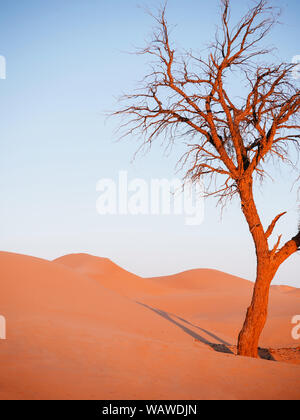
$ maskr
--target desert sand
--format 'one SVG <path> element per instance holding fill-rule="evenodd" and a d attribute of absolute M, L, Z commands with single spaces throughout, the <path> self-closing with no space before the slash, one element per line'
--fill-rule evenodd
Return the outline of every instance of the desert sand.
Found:
<path fill-rule="evenodd" d="M 291 318 L 300 312 L 299 289 L 275 286 L 271 289 L 269 317 L 260 345 L 269 350 L 271 360 L 242 358 L 235 355 L 234 346 L 250 300 L 253 284 L 243 279 L 213 270 L 205 269 L 193 270 L 165 277 L 146 279 L 130 273 L 107 259 L 83 254 L 69 255 L 50 261 L 22 255 L 2 252 L 0 256 L 0 312 L 7 320 L 7 340 L 0 340 L 0 399 L 300 399 L 300 368 L 297 348 L 300 344 L 291 337 Z M 296 357 L 287 357 L 284 350 L 290 348 Z"/>

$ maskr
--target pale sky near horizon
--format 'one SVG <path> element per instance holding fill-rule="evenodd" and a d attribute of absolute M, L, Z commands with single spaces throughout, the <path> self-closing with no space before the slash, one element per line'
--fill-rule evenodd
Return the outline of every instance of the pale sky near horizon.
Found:
<path fill-rule="evenodd" d="M 183 216 L 100 216 L 96 210 L 97 191 L 95 186 L 100 178 L 117 178 L 119 170 L 127 170 L 129 178 L 174 178 L 180 145 L 168 156 L 158 142 L 148 154 L 139 156 L 133 163 L 132 158 L 139 144 L 137 137 L 116 142 L 117 120 L 105 118 L 104 113 L 116 107 L 115 98 L 124 92 L 131 92 L 146 70 L 144 58 L 124 53 L 144 44 L 144 40 L 151 32 L 153 21 L 139 4 L 157 7 L 161 1 L 117 0 L 107 1 L 101 0 L 1 1 L 0 28 L 0 54 L 7 59 L 7 78 L 0 81 L 0 185 L 2 200 L 0 211 L 0 249 L 52 259 L 67 253 L 85 252 L 110 258 L 123 267 L 139 275 L 150 276 L 168 274 L 192 268 L 214 268 L 253 280 L 255 276 L 255 260 L 252 242 L 237 201 L 229 205 L 222 214 L 214 199 L 205 200 L 205 221 L 199 226 L 185 226 Z M 199 0 L 169 0 L 167 12 L 169 23 L 178 25 L 173 29 L 173 35 L 179 46 L 201 50 L 213 37 L 218 20 L 219 2 Z M 270 169 L 275 181 L 268 181 L 255 192 L 265 225 L 280 211 L 289 211 L 276 230 L 286 239 L 295 234 L 299 217 L 297 188 L 291 189 L 295 175 L 285 167 Z M 270 41 L 277 49 L 276 55 L 279 60 L 291 61 L 293 56 L 300 55 L 299 2 L 295 0 L 274 0 L 273 4 L 282 8 L 281 24 L 273 32 Z M 300 287 L 300 255 L 296 254 L 283 265 L 274 282 Z M 252 2 L 233 0 L 233 19 Z M 239 85 L 232 88 L 239 92 Z"/>

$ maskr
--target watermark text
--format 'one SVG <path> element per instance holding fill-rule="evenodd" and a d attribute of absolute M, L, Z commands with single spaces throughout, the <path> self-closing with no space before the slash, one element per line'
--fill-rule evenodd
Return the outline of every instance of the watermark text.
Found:
<path fill-rule="evenodd" d="M 292 76 L 295 80 L 299 80 L 300 78 L 300 55 L 295 55 L 292 60 L 293 65 L 294 64 L 298 64 L 292 69 Z"/>
<path fill-rule="evenodd" d="M 296 324 L 296 325 L 292 330 L 292 338 L 295 340 L 299 340 L 300 338 L 300 315 L 295 315 L 292 319 L 292 324 Z"/>
<path fill-rule="evenodd" d="M 150 181 L 140 178 L 136 178 L 129 180 L 127 171 L 119 171 L 118 177 L 117 181 L 110 178 L 103 178 L 98 181 L 96 189 L 99 193 L 96 205 L 97 211 L 100 215 L 185 215 L 184 221 L 186 225 L 192 226 L 199 225 L 203 222 L 204 216 L 204 196 L 203 192 L 204 188 L 202 183 L 194 184 L 191 183 L 183 185 L 180 179 L 151 179 Z"/>
<path fill-rule="evenodd" d="M 6 60 L 4 56 L 0 55 L 0 79 L 6 79 Z"/>
<path fill-rule="evenodd" d="M 6 338 L 6 320 L 4 316 L 0 315 L 0 340 L 5 340 Z"/>

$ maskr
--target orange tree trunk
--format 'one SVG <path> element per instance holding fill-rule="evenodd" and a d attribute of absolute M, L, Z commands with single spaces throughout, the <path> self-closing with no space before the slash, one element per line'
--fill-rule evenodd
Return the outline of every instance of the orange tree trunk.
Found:
<path fill-rule="evenodd" d="M 238 354 L 242 356 L 254 357 L 258 357 L 258 347 L 259 339 L 265 325 L 267 317 L 268 309 L 269 291 L 271 282 L 275 274 L 275 270 L 272 265 L 270 253 L 268 245 L 268 241 L 256 208 L 253 196 L 253 190 L 252 179 L 242 180 L 239 184 L 239 191 L 241 199 L 242 209 L 249 227 L 255 245 L 257 261 L 257 275 L 251 304 L 247 311 L 246 318 L 242 329 L 239 335 L 238 344 Z"/>
<path fill-rule="evenodd" d="M 258 265 L 256 282 L 254 288 L 251 304 L 247 311 L 246 318 L 238 339 L 238 354 L 242 356 L 254 357 L 258 357 L 258 350 L 259 340 L 267 319 L 269 295 L 270 285 L 274 275 L 267 261 L 260 261 Z"/>

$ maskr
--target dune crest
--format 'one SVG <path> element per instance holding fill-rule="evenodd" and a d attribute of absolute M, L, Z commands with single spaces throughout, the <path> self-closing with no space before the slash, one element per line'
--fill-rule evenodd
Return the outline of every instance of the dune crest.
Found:
<path fill-rule="evenodd" d="M 247 290 L 253 286 L 253 283 L 244 279 L 213 269 L 194 269 L 171 275 L 159 277 L 155 278 L 155 281 L 172 288 L 187 289 L 211 290 L 216 289 L 221 290 L 235 289 L 237 288 Z"/>
<path fill-rule="evenodd" d="M 275 286 L 271 286 L 271 289 L 280 293 L 284 293 L 292 295 L 299 297 L 300 297 L 300 289 L 294 287 L 283 285 L 273 285 Z"/>
<path fill-rule="evenodd" d="M 101 285 L 124 295 L 131 296 L 145 294 L 160 294 L 165 292 L 165 288 L 151 281 L 151 279 L 144 279 L 120 267 L 109 259 L 107 258 L 98 257 L 87 254 L 71 254 L 55 259 L 53 262 L 69 268 L 85 276 L 98 280 Z"/>

